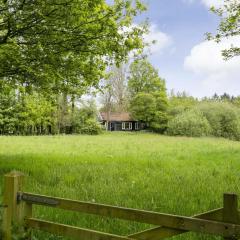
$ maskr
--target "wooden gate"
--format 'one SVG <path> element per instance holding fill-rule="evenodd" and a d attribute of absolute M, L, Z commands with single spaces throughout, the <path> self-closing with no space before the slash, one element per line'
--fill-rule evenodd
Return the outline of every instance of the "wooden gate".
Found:
<path fill-rule="evenodd" d="M 41 195 L 39 194 L 28 193 L 23 191 L 23 174 L 15 172 L 12 173 L 5 175 L 4 206 L 3 224 L 2 228 L 3 234 L 3 240 L 12 240 L 12 227 L 13 223 L 22 226 L 22 231 L 24 231 L 27 239 L 31 239 L 31 229 L 36 229 L 58 235 L 68 237 L 73 239 L 100 240 L 128 240 L 132 239 L 141 240 L 157 240 L 171 237 L 191 231 L 193 232 L 211 234 L 221 236 L 225 239 L 240 239 L 240 230 L 239 213 L 237 205 L 237 194 L 224 194 L 223 203 L 223 208 L 216 209 L 211 211 L 190 217 L 147 211 L 86 202 Z M 33 205 L 42 205 L 72 211 L 98 215 L 105 217 L 109 217 L 156 225 L 156 227 L 126 236 L 122 236 L 66 225 L 35 218 L 32 214 L 32 209 Z"/>

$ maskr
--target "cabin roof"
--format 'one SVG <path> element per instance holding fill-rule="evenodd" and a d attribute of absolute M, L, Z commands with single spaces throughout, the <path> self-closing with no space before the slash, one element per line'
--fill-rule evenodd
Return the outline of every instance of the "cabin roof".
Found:
<path fill-rule="evenodd" d="M 130 113 L 126 112 L 110 112 L 109 121 L 134 121 L 132 117 L 131 118 Z M 107 121 L 108 115 L 106 112 L 101 112 L 100 114 L 102 122 L 103 121 Z"/>

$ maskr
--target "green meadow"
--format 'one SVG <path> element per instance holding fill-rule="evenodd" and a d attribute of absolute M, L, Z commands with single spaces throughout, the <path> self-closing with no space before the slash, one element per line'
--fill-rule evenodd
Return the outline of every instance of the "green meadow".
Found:
<path fill-rule="evenodd" d="M 170 137 L 147 133 L 109 133 L 97 136 L 56 136 L 10 137 L 4 136 L 0 137 L 0 196 L 2 195 L 3 175 L 13 170 L 22 171 L 26 176 L 25 191 L 66 198 L 150 210 L 159 212 L 189 216 L 223 206 L 222 205 L 222 193 L 227 192 L 234 192 L 240 194 L 240 143 L 224 139 L 208 138 L 198 138 Z M 137 223 L 70 212 L 44 207 L 34 207 L 34 216 L 44 219 L 72 225 L 106 231 L 112 233 L 125 235 L 148 228 L 149 226 Z M 187 233 L 171 239 L 219 239 L 212 236 Z M 65 239 L 39 232 L 34 232 L 34 239 Z"/>

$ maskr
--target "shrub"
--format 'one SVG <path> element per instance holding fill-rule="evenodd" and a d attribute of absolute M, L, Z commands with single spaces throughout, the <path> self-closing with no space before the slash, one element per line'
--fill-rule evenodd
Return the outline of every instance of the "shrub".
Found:
<path fill-rule="evenodd" d="M 72 119 L 72 128 L 73 126 L 72 132 L 75 133 L 83 134 L 96 135 L 101 133 L 102 131 L 102 129 L 99 123 L 97 122 L 96 117 L 96 113 L 97 111 L 95 103 L 91 101 L 90 101 L 83 103 L 80 109 L 76 109 Z"/>
<path fill-rule="evenodd" d="M 195 137 L 206 136 L 210 133 L 211 129 L 211 128 L 207 120 L 200 111 L 196 110 L 189 110 L 177 115 L 176 117 L 169 121 L 168 126 L 167 134 L 177 136 L 188 136 Z"/>
<path fill-rule="evenodd" d="M 202 113 L 207 119 L 212 129 L 212 135 L 219 137 L 223 137 L 236 140 L 240 140 L 240 110 L 235 106 L 230 103 L 224 102 L 204 102 L 195 107 L 195 109 L 196 109 Z"/>
<path fill-rule="evenodd" d="M 95 119 L 88 119 L 77 128 L 77 133 L 83 134 L 96 135 L 100 134 L 102 131 L 101 127 Z"/>

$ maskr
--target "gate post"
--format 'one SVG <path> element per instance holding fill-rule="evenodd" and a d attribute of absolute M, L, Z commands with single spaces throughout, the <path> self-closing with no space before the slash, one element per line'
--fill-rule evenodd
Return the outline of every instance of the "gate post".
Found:
<path fill-rule="evenodd" d="M 223 205 L 224 203 L 223 212 L 223 221 L 229 223 L 237 224 L 239 219 L 238 214 L 238 196 L 235 194 L 225 193 L 223 197 Z M 230 240 L 235 240 L 238 238 L 234 236 L 231 238 L 225 238 L 223 239 Z"/>
<path fill-rule="evenodd" d="M 4 209 L 3 218 L 3 224 L 2 228 L 3 232 L 3 240 L 12 240 L 13 232 L 12 229 L 15 224 L 16 230 L 17 232 L 14 232 L 14 234 L 18 234 L 18 230 L 19 231 L 23 233 L 24 233 L 24 219 L 27 215 L 31 215 L 31 211 L 32 207 L 30 206 L 25 206 L 25 203 L 18 201 L 17 193 L 21 191 L 22 191 L 24 178 L 23 174 L 19 172 L 14 171 L 4 176 L 4 187 L 3 204 L 7 207 Z"/>

